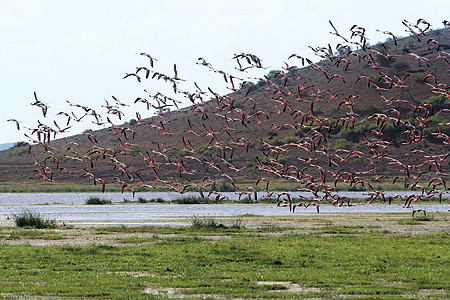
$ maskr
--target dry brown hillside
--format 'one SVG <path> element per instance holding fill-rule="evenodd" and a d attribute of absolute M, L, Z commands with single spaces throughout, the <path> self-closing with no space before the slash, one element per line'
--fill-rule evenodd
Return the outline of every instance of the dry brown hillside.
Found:
<path fill-rule="evenodd" d="M 237 184 L 242 192 L 251 192 L 254 187 L 265 190 L 267 181 L 283 182 L 285 186 L 294 185 L 308 191 L 317 198 L 318 190 L 335 199 L 335 187 L 365 189 L 375 197 L 381 197 L 380 191 L 388 184 L 395 182 L 408 189 L 423 191 L 423 197 L 437 195 L 445 189 L 449 171 L 450 113 L 449 97 L 450 69 L 450 29 L 428 31 L 397 40 L 353 50 L 346 48 L 362 41 L 363 32 L 355 33 L 353 39 L 340 45 L 314 49 L 321 60 L 318 64 L 295 55 L 287 60 L 293 67 L 272 71 L 258 82 L 244 83 L 238 80 L 239 72 L 222 73 L 229 86 L 242 87 L 227 95 L 217 95 L 209 91 L 178 91 L 178 95 L 191 98 L 192 106 L 180 110 L 164 113 L 151 119 L 138 120 L 85 134 L 48 142 L 44 136 L 56 134 L 51 125 L 41 128 L 40 141 L 36 134 L 28 155 L 28 145 L 22 145 L 0 153 L 0 159 L 3 181 L 36 179 L 75 182 L 95 183 L 99 186 L 123 186 L 127 189 L 144 189 L 143 185 L 157 185 L 182 192 L 188 189 L 214 189 L 212 183 L 220 180 L 230 186 Z M 238 59 L 243 67 L 259 67 L 258 57 L 243 53 Z M 172 98 L 157 98 L 140 99 L 156 105 L 171 104 Z M 171 85 L 178 79 L 159 77 Z M 153 72 L 147 80 L 157 80 L 160 75 Z M 118 105 L 107 112 L 113 114 Z"/>

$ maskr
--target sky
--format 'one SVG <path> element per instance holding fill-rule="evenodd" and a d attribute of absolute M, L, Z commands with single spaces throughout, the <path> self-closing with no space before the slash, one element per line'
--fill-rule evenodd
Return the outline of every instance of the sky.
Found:
<path fill-rule="evenodd" d="M 223 77 L 196 63 L 201 57 L 218 69 L 234 74 L 246 80 L 255 81 L 270 71 L 285 66 L 284 61 L 299 66 L 299 62 L 287 58 L 293 53 L 318 60 L 307 46 L 320 47 L 340 43 L 339 38 L 331 34 L 330 19 L 341 34 L 348 36 L 352 25 L 365 26 L 370 44 L 386 40 L 387 36 L 375 30 L 388 30 L 399 36 L 407 36 L 402 20 L 414 22 L 421 18 L 431 23 L 434 29 L 443 28 L 442 20 L 450 20 L 450 0 L 434 0 L 320 1 L 288 0 L 282 1 L 250 0 L 242 1 L 174 0 L 170 1 L 134 0 L 125 1 L 111 0 L 39 0 L 0 0 L 0 128 L 0 144 L 28 140 L 23 134 L 30 134 L 30 128 L 36 128 L 40 122 L 54 127 L 54 120 L 63 128 L 67 119 L 58 112 L 74 112 L 79 118 L 82 114 L 80 109 L 69 105 L 68 101 L 94 108 L 101 114 L 106 101 L 113 105 L 113 96 L 131 107 L 123 107 L 125 115 L 122 120 L 112 119 L 117 125 L 136 117 L 137 110 L 143 118 L 154 116 L 154 111 L 146 109 L 144 104 L 133 105 L 135 99 L 160 92 L 184 102 L 180 106 L 189 106 L 189 100 L 179 95 L 171 94 L 171 88 L 161 80 L 143 80 L 140 84 L 135 77 L 122 78 L 128 73 L 135 72 L 138 66 L 149 66 L 149 59 L 139 54 L 145 52 L 156 59 L 153 70 L 169 75 L 174 75 L 173 67 L 176 63 L 179 78 L 186 79 L 179 85 L 185 90 L 195 91 L 195 83 L 203 90 L 211 89 L 222 94 L 228 93 Z M 233 55 L 250 52 L 260 58 L 265 68 L 246 73 L 239 72 Z M 86 129 L 101 129 L 90 121 L 74 124 L 68 131 L 68 135 L 77 134 Z M 46 118 L 38 107 L 33 106 L 35 91 L 39 100 L 49 106 Z M 20 130 L 16 129 L 16 124 L 8 119 L 17 119 L 20 123 Z"/>

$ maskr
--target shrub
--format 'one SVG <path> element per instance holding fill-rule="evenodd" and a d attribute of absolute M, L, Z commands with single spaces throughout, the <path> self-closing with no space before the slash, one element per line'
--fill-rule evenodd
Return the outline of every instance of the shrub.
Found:
<path fill-rule="evenodd" d="M 395 72 L 399 72 L 408 70 L 410 67 L 408 63 L 401 61 L 396 61 L 390 65 Z"/>
<path fill-rule="evenodd" d="M 28 147 L 26 146 L 21 146 L 23 147 L 18 146 L 14 146 L 19 148 L 13 148 L 15 149 L 7 153 L 7 157 L 18 156 L 22 156 L 28 153 Z"/>
<path fill-rule="evenodd" d="M 204 156 L 208 156 L 211 152 L 211 146 L 208 145 L 210 144 L 206 144 L 204 145 L 199 149 L 198 150 L 200 154 Z"/>
<path fill-rule="evenodd" d="M 438 109 L 450 102 L 449 101 L 450 99 L 444 96 L 437 95 L 433 95 L 435 96 L 432 96 L 423 101 L 422 102 L 422 103 L 434 105 L 433 106 L 434 109 Z"/>
<path fill-rule="evenodd" d="M 100 205 L 109 204 L 113 203 L 110 201 L 112 200 L 102 199 L 98 197 L 92 197 L 87 200 L 86 200 L 85 204 L 90 205 Z"/>
<path fill-rule="evenodd" d="M 337 139 L 335 143 L 335 144 L 334 148 L 337 149 L 345 149 L 349 147 L 349 142 L 345 139 Z"/>
<path fill-rule="evenodd" d="M 242 219 L 238 219 L 234 220 L 234 221 L 230 227 L 229 225 L 229 228 L 236 229 L 246 228 L 245 227 L 245 225 Z"/>
<path fill-rule="evenodd" d="M 221 223 L 218 223 L 214 218 L 210 217 L 198 217 L 194 215 L 192 219 L 190 221 L 193 228 L 199 229 L 201 228 L 209 230 L 214 229 L 238 229 L 245 228 L 245 226 L 242 220 L 243 219 L 237 219 L 229 226 L 227 226 Z"/>
<path fill-rule="evenodd" d="M 279 134 L 274 130 L 273 129 L 269 129 L 266 134 L 267 134 L 268 137 L 269 135 L 269 139 L 271 139 Z"/>
<path fill-rule="evenodd" d="M 190 222 L 192 227 L 197 228 L 213 229 L 220 228 L 225 228 L 225 225 L 217 223 L 215 219 L 211 217 L 205 217 L 201 218 L 194 215 L 193 218 L 191 218 Z"/>
<path fill-rule="evenodd" d="M 235 189 L 232 184 L 224 180 L 219 180 L 216 184 L 216 189 L 214 189 L 218 192 L 231 192 L 235 191 Z"/>
<path fill-rule="evenodd" d="M 379 55 L 375 56 L 382 67 L 390 67 L 390 65 L 396 61 L 395 58 L 387 58 L 383 56 Z M 389 54 L 387 53 L 386 53 L 385 49 L 380 45 L 378 45 L 374 47 L 375 50 L 385 55 Z"/>
<path fill-rule="evenodd" d="M 56 228 L 56 220 L 54 219 L 46 219 L 44 218 L 38 213 L 33 212 L 28 210 L 25 210 L 18 214 L 13 214 L 13 218 L 17 227 L 27 227 L 41 229 Z"/>
<path fill-rule="evenodd" d="M 277 161 L 278 162 L 282 164 L 285 164 L 289 163 L 289 162 L 291 158 L 290 156 L 279 155 Z"/>
<path fill-rule="evenodd" d="M 422 130 L 422 134 L 431 142 L 437 143 L 439 140 L 434 134 L 438 133 L 439 130 L 444 134 L 448 135 L 450 132 L 449 127 L 450 126 L 446 125 L 448 120 L 441 115 L 433 115 L 428 118 L 428 122 L 426 123 L 426 127 Z"/>
<path fill-rule="evenodd" d="M 342 138 L 347 140 L 348 142 L 357 143 L 364 138 L 362 138 L 362 133 L 366 132 L 370 130 L 368 124 L 358 123 L 356 123 L 353 128 L 349 125 L 341 128 L 341 129 L 337 135 Z"/>
<path fill-rule="evenodd" d="M 282 140 L 283 139 L 278 138 L 274 138 L 270 140 L 270 143 L 275 146 L 280 146 L 284 144 Z"/>
<path fill-rule="evenodd" d="M 354 110 L 357 114 L 370 114 L 381 113 L 382 111 L 382 109 L 378 106 L 371 104 L 368 105 L 355 107 Z"/>
<path fill-rule="evenodd" d="M 208 198 L 192 196 L 187 196 L 189 197 L 182 197 L 178 199 L 172 201 L 172 203 L 181 204 L 208 204 L 215 203 L 215 200 L 212 200 Z"/>
<path fill-rule="evenodd" d="M 138 198 L 138 203 L 146 203 L 149 201 L 141 197 Z"/>
<path fill-rule="evenodd" d="M 161 203 L 165 203 L 166 201 L 162 198 L 158 197 L 158 198 L 149 200 L 149 202 Z"/>
<path fill-rule="evenodd" d="M 417 217 L 414 217 L 415 220 L 422 221 L 432 221 L 434 220 L 434 216 L 431 216 L 421 215 Z"/>
<path fill-rule="evenodd" d="M 293 143 L 298 142 L 299 138 L 298 140 L 298 137 L 294 136 L 286 136 L 286 137 L 282 139 L 282 142 L 285 144 Z"/>
<path fill-rule="evenodd" d="M 246 161 L 245 167 L 246 165 L 246 171 L 250 173 L 256 173 L 256 168 L 254 162 L 252 158 L 248 158 Z"/>
<path fill-rule="evenodd" d="M 378 74 L 371 74 L 369 77 L 371 81 L 377 83 L 375 82 L 379 82 L 381 77 L 380 74 L 376 73 Z"/>
<path fill-rule="evenodd" d="M 277 77 L 281 72 L 280 70 L 271 70 L 266 76 L 269 80 L 274 81 L 275 81 Z"/>

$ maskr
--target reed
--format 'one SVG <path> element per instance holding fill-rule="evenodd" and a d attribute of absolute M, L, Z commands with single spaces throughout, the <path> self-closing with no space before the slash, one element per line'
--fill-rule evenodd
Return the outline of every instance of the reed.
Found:
<path fill-rule="evenodd" d="M 216 201 L 205 197 L 189 196 L 187 197 L 181 197 L 172 201 L 172 203 L 179 204 L 211 204 L 216 203 Z"/>
<path fill-rule="evenodd" d="M 199 217 L 194 215 L 190 220 L 191 226 L 194 229 L 204 229 L 208 230 L 225 229 L 241 229 L 245 228 L 245 225 L 243 220 L 239 218 L 234 220 L 230 225 L 226 225 L 218 222 L 215 218 L 211 217 Z"/>
<path fill-rule="evenodd" d="M 90 198 L 86 200 L 85 204 L 90 205 L 100 205 L 111 204 L 112 202 L 111 200 L 99 198 L 100 197 L 90 197 Z"/>
<path fill-rule="evenodd" d="M 25 209 L 21 212 L 16 214 L 13 214 L 12 216 L 17 227 L 31 228 L 42 229 L 56 228 L 57 227 L 56 220 L 54 219 L 45 218 L 38 213 L 30 211 Z"/>

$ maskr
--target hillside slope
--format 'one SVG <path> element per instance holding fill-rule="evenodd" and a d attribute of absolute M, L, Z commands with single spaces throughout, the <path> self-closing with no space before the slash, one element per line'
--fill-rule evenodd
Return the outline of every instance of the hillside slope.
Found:
<path fill-rule="evenodd" d="M 96 183 L 99 189 L 113 185 L 129 190 L 148 189 L 156 185 L 180 192 L 187 190 L 221 190 L 213 182 L 235 187 L 238 192 L 250 195 L 254 188 L 267 189 L 266 182 L 273 181 L 309 191 L 317 201 L 332 197 L 337 201 L 336 188 L 350 188 L 365 189 L 375 198 L 382 198 L 382 190 L 387 184 L 400 183 L 407 189 L 423 191 L 423 197 L 439 195 L 446 187 L 449 168 L 450 116 L 449 93 L 450 71 L 450 29 L 429 31 L 408 37 L 353 51 L 346 46 L 361 45 L 365 34 L 356 28 L 352 31 L 354 38 L 334 47 L 315 48 L 316 54 L 323 59 L 317 63 L 295 55 L 286 60 L 291 64 L 300 66 L 273 71 L 256 83 L 241 82 L 238 74 L 221 73 L 233 92 L 227 95 L 214 94 L 212 90 L 180 91 L 173 98 L 158 96 L 129 103 L 145 102 L 161 108 L 161 116 L 113 126 L 86 134 L 60 139 L 52 139 L 58 132 L 49 120 L 36 131 L 31 144 L 0 152 L 1 181 L 39 180 Z M 163 107 L 180 96 L 189 97 L 193 106 L 168 113 Z M 259 68 L 259 58 L 248 53 L 237 58 L 242 67 Z M 106 114 L 117 115 L 121 108 L 119 103 L 108 108 Z M 87 107 L 85 120 L 98 118 Z M 165 77 L 168 84 L 176 86 L 177 78 Z M 99 121 L 113 123 L 109 118 Z"/>

